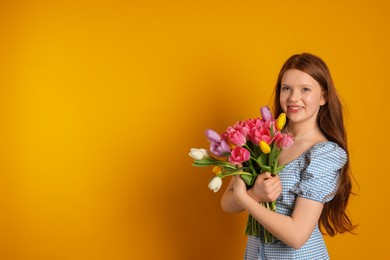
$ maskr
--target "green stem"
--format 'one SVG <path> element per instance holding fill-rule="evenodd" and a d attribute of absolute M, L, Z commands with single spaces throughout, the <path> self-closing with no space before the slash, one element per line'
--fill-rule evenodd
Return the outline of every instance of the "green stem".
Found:
<path fill-rule="evenodd" d="M 257 158 L 251 156 L 250 158 L 257 163 L 257 164 L 261 169 L 262 165 L 258 160 Z M 252 163 L 251 166 L 253 167 Z M 250 162 L 251 164 L 251 161 Z"/>
<path fill-rule="evenodd" d="M 273 175 L 276 171 L 277 165 L 278 165 L 278 161 L 279 153 L 276 153 L 274 160 L 272 164 L 271 172 Z"/>
<path fill-rule="evenodd" d="M 272 167 L 272 165 L 274 161 L 276 149 L 276 144 L 274 141 L 272 144 L 271 151 L 268 158 L 268 165 Z"/>
<path fill-rule="evenodd" d="M 244 144 L 245 148 L 247 148 L 250 152 L 251 154 L 255 154 L 250 147 L 246 144 Z"/>
<path fill-rule="evenodd" d="M 234 172 L 226 173 L 221 173 L 216 176 L 222 178 L 224 177 L 238 175 L 249 175 L 251 176 L 252 174 L 245 172 L 238 171 Z"/>
<path fill-rule="evenodd" d="M 251 159 L 249 162 L 249 166 L 252 171 L 252 173 L 255 177 L 255 174 L 257 177 L 256 171 L 253 165 Z"/>

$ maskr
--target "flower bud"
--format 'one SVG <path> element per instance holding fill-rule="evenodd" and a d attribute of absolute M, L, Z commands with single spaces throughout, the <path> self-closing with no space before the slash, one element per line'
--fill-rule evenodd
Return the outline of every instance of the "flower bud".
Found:
<path fill-rule="evenodd" d="M 285 113 L 281 113 L 278 117 L 275 123 L 275 126 L 279 131 L 283 129 L 283 128 L 286 123 L 286 115 Z"/>
<path fill-rule="evenodd" d="M 269 106 L 266 106 L 261 108 L 261 113 L 262 119 L 266 121 L 270 121 L 273 120 L 272 114 L 269 108 L 267 107 Z"/>
<path fill-rule="evenodd" d="M 189 155 L 191 157 L 196 160 L 200 160 L 204 158 L 204 157 L 208 157 L 209 155 L 207 150 L 205 149 L 203 149 L 191 148 Z"/>
<path fill-rule="evenodd" d="M 210 182 L 208 185 L 209 189 L 215 191 L 213 192 L 217 192 L 220 188 L 222 185 L 222 179 L 219 177 L 214 177 Z"/>
<path fill-rule="evenodd" d="M 221 141 L 221 137 L 218 133 L 213 130 L 209 129 L 208 128 L 205 132 L 205 134 L 209 142 L 219 142 Z"/>
<path fill-rule="evenodd" d="M 266 154 L 270 153 L 271 149 L 269 145 L 265 142 L 264 141 L 260 141 L 260 148 L 263 153 Z"/>
<path fill-rule="evenodd" d="M 223 169 L 219 166 L 214 166 L 212 171 L 217 175 L 221 173 L 222 172 L 221 169 Z"/>

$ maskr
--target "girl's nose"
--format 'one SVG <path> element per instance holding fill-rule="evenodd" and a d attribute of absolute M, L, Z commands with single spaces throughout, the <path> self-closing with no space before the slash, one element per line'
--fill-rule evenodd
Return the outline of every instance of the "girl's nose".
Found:
<path fill-rule="evenodd" d="M 299 93 L 296 91 L 291 91 L 289 98 L 289 101 L 294 102 L 299 100 Z"/>

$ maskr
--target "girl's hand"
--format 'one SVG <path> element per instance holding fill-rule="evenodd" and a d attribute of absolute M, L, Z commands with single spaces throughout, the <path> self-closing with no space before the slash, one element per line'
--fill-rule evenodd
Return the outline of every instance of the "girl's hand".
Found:
<path fill-rule="evenodd" d="M 244 199 L 245 200 L 246 198 L 250 198 L 247 191 L 245 182 L 241 179 L 240 175 L 235 175 L 232 180 L 233 182 L 233 187 L 234 197 L 236 202 L 241 205 Z"/>
<path fill-rule="evenodd" d="M 282 187 L 281 183 L 280 178 L 279 176 L 272 176 L 270 172 L 265 172 L 257 176 L 256 180 L 252 188 L 248 190 L 248 194 L 254 199 L 258 202 L 271 202 L 276 200 L 279 196 L 282 190 Z"/>

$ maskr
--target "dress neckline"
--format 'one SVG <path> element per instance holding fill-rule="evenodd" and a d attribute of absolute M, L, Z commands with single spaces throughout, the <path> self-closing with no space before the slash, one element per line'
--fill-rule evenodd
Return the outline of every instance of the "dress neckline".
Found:
<path fill-rule="evenodd" d="M 336 144 L 337 146 L 337 144 L 332 141 L 323 141 L 319 142 L 313 145 L 303 152 L 297 157 L 289 162 L 285 164 L 285 167 L 290 164 L 291 164 L 296 161 L 302 157 L 310 151 L 314 149 L 316 147 L 320 145 L 324 145 L 330 143 Z"/>

